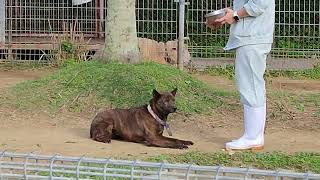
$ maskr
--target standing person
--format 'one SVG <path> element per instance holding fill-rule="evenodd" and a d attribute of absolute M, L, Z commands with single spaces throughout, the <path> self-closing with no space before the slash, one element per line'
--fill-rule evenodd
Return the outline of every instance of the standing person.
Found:
<path fill-rule="evenodd" d="M 226 8 L 226 15 L 222 18 L 218 19 L 212 24 L 207 24 L 207 26 L 213 29 L 219 28 L 224 24 L 231 24 L 229 39 L 224 50 L 236 50 L 235 71 L 236 84 L 240 95 L 240 100 L 243 105 L 244 117 L 244 134 L 239 139 L 226 143 L 225 146 L 227 150 L 247 150 L 252 149 L 261 150 L 264 146 L 264 133 L 266 118 L 266 97 L 264 75 L 266 67 L 266 63 L 267 55 L 270 53 L 273 41 L 275 14 L 275 0 L 233 0 L 233 8 Z"/>

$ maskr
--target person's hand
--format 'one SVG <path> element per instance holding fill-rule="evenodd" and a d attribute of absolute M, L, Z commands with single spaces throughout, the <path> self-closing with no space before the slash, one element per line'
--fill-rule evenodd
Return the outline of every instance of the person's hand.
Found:
<path fill-rule="evenodd" d="M 213 30 L 215 30 L 221 27 L 223 25 L 220 23 L 212 22 L 208 22 L 207 19 L 205 23 L 207 27 Z"/>
<path fill-rule="evenodd" d="M 233 16 L 233 10 L 229 8 L 226 8 L 225 11 L 226 11 L 226 15 L 223 17 L 219 19 L 215 20 L 215 23 L 223 25 L 224 24 L 230 24 L 230 25 L 235 23 L 236 22 Z"/>

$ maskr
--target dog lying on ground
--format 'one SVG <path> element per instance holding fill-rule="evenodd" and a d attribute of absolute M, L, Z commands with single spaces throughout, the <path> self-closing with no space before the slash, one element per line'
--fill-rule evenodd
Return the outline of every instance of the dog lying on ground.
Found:
<path fill-rule="evenodd" d="M 171 137 L 172 134 L 166 121 L 169 114 L 173 113 L 177 110 L 175 100 L 177 88 L 170 92 L 160 94 L 160 93 L 153 89 L 153 98 L 150 100 L 149 105 L 128 109 L 116 109 L 106 110 L 97 114 L 95 118 L 93 119 L 90 130 L 90 138 L 96 141 L 106 143 L 110 143 L 112 138 L 137 143 L 142 143 L 148 146 L 151 146 L 167 148 L 186 149 L 189 145 L 193 145 L 193 142 L 164 137 L 163 134 L 165 127 Z"/>

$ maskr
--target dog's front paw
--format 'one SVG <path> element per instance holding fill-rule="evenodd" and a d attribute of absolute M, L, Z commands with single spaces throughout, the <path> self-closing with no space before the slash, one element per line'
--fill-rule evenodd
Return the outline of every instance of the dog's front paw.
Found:
<path fill-rule="evenodd" d="M 188 146 L 183 144 L 180 144 L 176 147 L 179 149 L 188 149 Z"/>
<path fill-rule="evenodd" d="M 106 143 L 111 143 L 111 139 L 103 135 L 99 136 L 97 136 L 93 138 L 94 140 L 99 142 Z"/>
<path fill-rule="evenodd" d="M 102 139 L 100 140 L 96 140 L 99 142 L 106 143 L 110 144 L 111 143 L 111 139 Z"/>
<path fill-rule="evenodd" d="M 183 144 L 186 145 L 193 145 L 195 144 L 191 141 L 183 141 Z"/>

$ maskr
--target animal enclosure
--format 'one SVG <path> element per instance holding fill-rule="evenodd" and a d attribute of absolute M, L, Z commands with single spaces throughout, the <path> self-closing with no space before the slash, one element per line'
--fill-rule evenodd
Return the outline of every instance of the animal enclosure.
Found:
<path fill-rule="evenodd" d="M 17 0 L 2 0 L 2 6 L 0 0 L 0 7 L 5 7 L 5 13 L 0 17 L 5 23 L 0 24 L 0 32 L 4 32 L 5 38 L 2 38 L 0 54 L 0 60 L 5 61 L 27 61 L 31 60 L 42 61 L 46 61 L 58 46 L 58 38 L 65 36 L 84 39 L 76 42 L 84 44 L 89 51 L 87 55 L 92 55 L 98 50 L 102 48 L 104 44 L 105 34 L 105 19 L 107 12 L 107 0 L 97 0 L 77 6 L 73 5 L 71 0 L 51 0 L 39 1 Z M 159 1 L 151 1 L 139 0 L 136 4 L 138 36 L 152 39 L 156 37 L 160 40 L 166 41 L 176 39 L 177 30 L 176 26 L 177 22 L 177 3 L 171 0 Z"/>
<path fill-rule="evenodd" d="M 105 21 L 107 13 L 107 0 L 92 0 L 91 2 L 80 5 L 73 5 L 71 0 L 47 0 L 41 1 L 19 0 L 0 0 L 0 7 L 3 9 L 0 14 L 0 61 L 15 61 L 19 62 L 32 60 L 39 61 L 47 61 L 55 51 L 59 45 L 57 38 L 63 36 L 71 36 L 75 38 L 79 38 L 76 43 L 86 45 L 88 57 L 92 55 L 103 47 L 105 35 Z M 319 40 L 320 36 L 320 1 L 310 0 L 276 0 L 276 14 L 275 41 L 272 52 L 272 58 L 281 58 L 318 59 L 320 56 L 320 44 Z M 204 23 L 204 15 L 212 10 L 232 6 L 231 0 L 193 0 L 186 3 L 185 14 L 185 43 L 187 44 L 193 60 L 217 58 L 229 58 L 234 56 L 233 52 L 226 52 L 222 50 L 227 40 L 229 30 L 227 26 L 217 31 L 212 31 L 205 27 Z M 147 38 L 155 40 L 159 42 L 165 42 L 178 39 L 178 18 L 179 10 L 178 1 L 174 0 L 136 0 L 136 13 L 138 36 L 142 38 Z M 157 51 L 155 48 L 149 51 Z"/>

